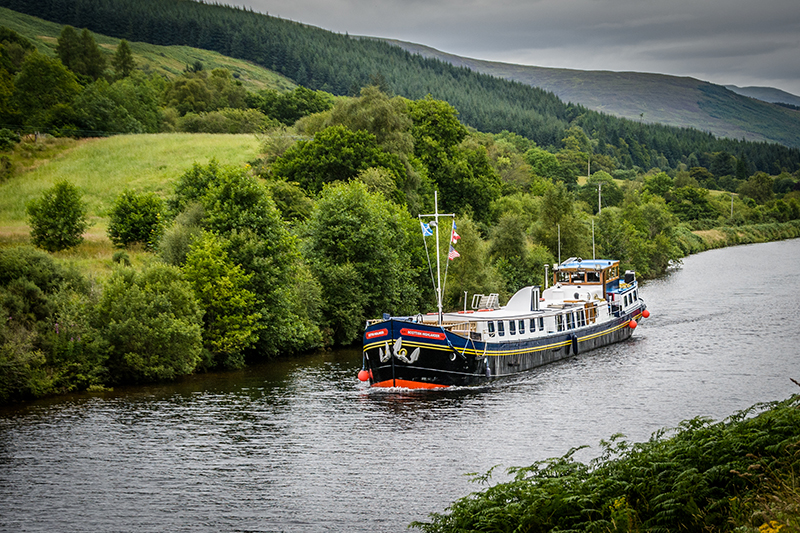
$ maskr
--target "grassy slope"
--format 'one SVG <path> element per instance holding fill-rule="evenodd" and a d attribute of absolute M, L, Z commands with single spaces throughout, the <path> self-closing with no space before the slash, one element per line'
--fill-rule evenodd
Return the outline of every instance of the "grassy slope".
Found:
<path fill-rule="evenodd" d="M 291 80 L 264 68 L 245 61 L 229 58 L 218 53 L 184 46 L 161 46 L 145 43 L 131 42 L 130 45 L 139 69 L 148 74 L 157 74 L 172 78 L 181 74 L 187 65 L 199 60 L 207 71 L 216 68 L 227 68 L 240 80 L 247 89 L 253 91 L 265 88 L 270 88 L 283 91 L 296 87 Z M 51 56 L 56 56 L 55 47 L 63 26 L 9 10 L 5 8 L 0 8 L 0 25 L 7 27 L 19 33 L 34 43 L 41 53 Z M 93 33 L 95 39 L 110 60 L 120 40 Z"/>
<path fill-rule="evenodd" d="M 195 163 L 205 164 L 213 158 L 226 165 L 244 165 L 258 156 L 258 142 L 253 135 L 193 134 L 174 133 L 150 135 L 125 135 L 100 139 L 89 139 L 76 142 L 68 149 L 48 161 L 43 161 L 35 167 L 0 184 L 0 239 L 8 239 L 20 234 L 27 234 L 29 229 L 25 221 L 25 204 L 59 180 L 67 179 L 80 188 L 88 206 L 89 218 L 95 224 L 89 232 L 90 237 L 104 239 L 107 222 L 107 211 L 119 193 L 128 188 L 140 192 L 155 192 L 164 197 L 170 193 L 176 179 Z"/>
<path fill-rule="evenodd" d="M 477 60 L 448 54 L 425 46 L 393 40 L 386 40 L 407 50 L 498 77 L 514 80 L 550 91 L 565 101 L 581 104 L 591 109 L 630 119 L 708 131 L 718 136 L 756 141 L 771 141 L 795 147 L 800 146 L 800 112 L 794 111 L 739 95 L 723 87 L 692 78 L 633 72 L 587 71 L 529 66 Z"/>
<path fill-rule="evenodd" d="M 118 194 L 127 188 L 142 192 L 155 192 L 163 197 L 168 196 L 177 178 L 195 163 L 205 164 L 213 158 L 226 165 L 242 165 L 258 156 L 258 140 L 251 135 L 174 134 L 128 135 L 101 139 L 71 140 L 53 140 L 55 146 L 37 153 L 31 168 L 0 184 L 0 247 L 30 242 L 29 228 L 25 220 L 25 205 L 30 199 L 38 196 L 57 180 L 66 179 L 80 187 L 92 225 L 84 236 L 84 242 L 75 248 L 53 254 L 74 264 L 82 271 L 93 277 L 100 278 L 109 275 L 113 268 L 112 256 L 115 250 L 106 234 L 108 222 L 107 212 Z M 128 250 L 134 266 L 151 260 L 150 255 L 138 249 Z"/>

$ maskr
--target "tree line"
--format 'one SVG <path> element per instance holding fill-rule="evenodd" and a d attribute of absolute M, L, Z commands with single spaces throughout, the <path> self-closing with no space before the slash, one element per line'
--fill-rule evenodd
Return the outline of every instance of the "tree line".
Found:
<path fill-rule="evenodd" d="M 122 39 L 109 61 L 86 28 L 80 32 L 66 25 L 57 39 L 56 59 L 37 52 L 32 43 L 12 30 L 0 26 L 0 120 L 7 143 L 11 134 L 38 133 L 74 137 L 101 136 L 124 133 L 153 133 L 169 131 L 220 133 L 252 133 L 283 124 L 292 124 L 303 115 L 323 110 L 332 105 L 332 95 L 300 87 L 283 95 L 273 90 L 250 92 L 226 69 L 205 70 L 200 62 L 187 66 L 182 74 L 170 80 L 155 75 L 147 76 L 139 70 L 128 42 Z"/>
<path fill-rule="evenodd" d="M 186 45 L 215 51 L 262 65 L 286 76 L 303 86 L 337 95 L 355 95 L 361 87 L 380 81 L 393 93 L 416 100 L 428 94 L 456 106 L 463 122 L 482 131 L 497 133 L 508 130 L 533 140 L 540 146 L 560 149 L 565 130 L 576 125 L 582 127 L 597 144 L 597 152 L 616 159 L 623 168 L 675 168 L 704 153 L 724 152 L 738 158 L 746 158 L 750 173 L 760 170 L 775 175 L 786 169 L 790 173 L 800 168 L 800 150 L 778 145 L 717 138 L 697 130 L 640 123 L 590 111 L 578 105 L 564 103 L 551 93 L 519 83 L 507 81 L 411 53 L 378 40 L 354 38 L 239 8 L 190 2 L 149 0 L 2 0 L 0 4 L 15 10 L 76 27 L 82 27 L 120 38 L 166 45 Z"/>
<path fill-rule="evenodd" d="M 284 354 L 358 342 L 365 320 L 384 314 L 412 314 L 428 308 L 434 300 L 425 250 L 416 214 L 432 210 L 434 191 L 440 192 L 440 210 L 456 213 L 460 257 L 446 262 L 448 275 L 443 302 L 448 309 L 464 308 L 464 293 L 499 292 L 504 300 L 523 286 L 543 284 L 544 266 L 570 256 L 617 258 L 644 277 L 656 276 L 703 244 L 691 230 L 732 225 L 738 235 L 754 223 L 770 230 L 770 238 L 800 235 L 800 175 L 758 173 L 743 178 L 736 195 L 711 193 L 697 179 L 712 173 L 703 167 L 666 172 L 656 168 L 641 174 L 620 174 L 612 159 L 593 154 L 590 138 L 576 125 L 568 130 L 556 154 L 513 132 L 485 133 L 463 126 L 453 105 L 429 96 L 415 101 L 390 95 L 371 85 L 356 97 L 337 99 L 295 121 L 260 134 L 262 156 L 244 166 L 194 165 L 182 174 L 167 197 L 124 190 L 109 208 L 108 238 L 116 248 L 114 273 L 107 279 L 93 279 L 47 254 L 80 244 L 87 222 L 81 191 L 65 180 L 27 204 L 32 244 L 44 251 L 22 246 L 0 249 L 0 311 L 7 319 L 0 324 L 0 400 L 7 401 L 69 391 L 162 380 L 211 369 L 232 368 Z M 133 245 L 149 251 L 143 268 L 130 268 L 127 250 Z M 580 183 L 574 171 L 591 161 L 601 167 Z M 273 106 L 277 97 L 271 94 L 262 105 Z"/>

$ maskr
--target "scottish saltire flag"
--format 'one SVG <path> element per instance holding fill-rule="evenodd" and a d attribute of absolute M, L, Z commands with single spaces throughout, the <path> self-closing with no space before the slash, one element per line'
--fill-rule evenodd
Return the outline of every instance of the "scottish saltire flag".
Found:
<path fill-rule="evenodd" d="M 420 221 L 421 226 L 423 235 L 425 237 L 434 235 L 433 234 L 433 232 L 429 224 Z"/>
<path fill-rule="evenodd" d="M 461 256 L 460 255 L 451 244 L 450 246 L 450 250 L 448 256 L 448 260 L 452 260 L 456 258 Z"/>

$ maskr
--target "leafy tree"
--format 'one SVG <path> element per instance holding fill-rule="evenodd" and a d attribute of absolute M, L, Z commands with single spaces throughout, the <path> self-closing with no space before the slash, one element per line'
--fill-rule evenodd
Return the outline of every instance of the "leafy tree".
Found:
<path fill-rule="evenodd" d="M 535 175 L 555 181 L 561 176 L 561 166 L 557 157 L 553 154 L 537 147 L 533 147 L 525 153 L 525 159 L 530 165 Z"/>
<path fill-rule="evenodd" d="M 75 77 L 59 60 L 49 58 L 38 53 L 28 55 L 15 79 L 13 99 L 27 126 L 34 128 L 47 127 L 52 112 L 60 105 L 68 106 L 79 93 L 81 89 Z"/>
<path fill-rule="evenodd" d="M 553 262 L 553 256 L 545 247 L 531 243 L 527 233 L 527 221 L 524 215 L 511 212 L 506 212 L 500 219 L 498 224 L 493 227 L 490 245 L 490 255 L 499 273 L 503 278 L 505 282 L 503 293 L 507 296 L 511 296 L 518 290 L 526 286 L 541 284 L 544 276 L 544 265 Z"/>
<path fill-rule="evenodd" d="M 122 39 L 119 43 L 112 59 L 112 65 L 114 69 L 116 78 L 119 79 L 125 78 L 131 75 L 136 66 L 136 63 L 129 45 L 125 39 Z"/>
<path fill-rule="evenodd" d="M 41 197 L 30 201 L 27 207 L 28 221 L 31 227 L 31 234 L 32 242 L 37 246 L 51 252 L 73 247 L 83 242 L 83 233 L 89 225 L 86 219 L 86 206 L 82 200 L 80 191 L 67 180 L 57 182 L 51 189 L 44 191 Z"/>
<path fill-rule="evenodd" d="M 425 98 L 408 104 L 408 112 L 412 119 L 412 134 L 414 141 L 414 152 L 428 168 L 431 178 L 438 182 L 439 176 L 443 169 L 453 157 L 455 149 L 467 136 L 467 130 L 458 119 L 458 111 L 451 105 L 444 101 L 434 99 L 429 95 Z"/>
<path fill-rule="evenodd" d="M 230 72 L 226 69 L 214 69 L 210 73 L 206 71 L 186 72 L 180 77 L 171 82 L 166 88 L 163 97 L 163 102 L 168 106 L 176 109 L 181 116 L 191 113 L 209 112 L 225 108 L 246 108 L 246 91 L 240 82 L 234 80 Z"/>
<path fill-rule="evenodd" d="M 307 227 L 306 254 L 313 273 L 320 282 L 323 300 L 322 309 L 323 322 L 331 341 L 336 344 L 348 344 L 358 339 L 365 320 L 385 312 L 399 314 L 414 312 L 419 300 L 419 290 L 415 284 L 415 275 L 421 265 L 414 263 L 418 259 L 410 239 L 411 231 L 418 232 L 419 224 L 411 218 L 405 210 L 385 200 L 382 195 L 370 194 L 363 182 L 354 182 L 325 185 Z"/>
<path fill-rule="evenodd" d="M 499 176 L 492 166 L 485 147 L 466 143 L 455 150 L 453 156 L 441 170 L 436 180 L 441 196 L 441 202 L 445 210 L 461 214 L 471 212 L 476 221 L 485 222 L 490 219 L 490 203 L 500 197 L 502 186 Z"/>
<path fill-rule="evenodd" d="M 588 179 L 586 184 L 579 189 L 578 194 L 578 198 L 586 202 L 591 209 L 593 214 L 596 214 L 598 209 L 598 189 L 600 188 L 599 195 L 603 208 L 607 207 L 620 205 L 623 199 L 624 193 L 614 181 L 611 175 L 604 171 L 597 171 Z"/>
<path fill-rule="evenodd" d="M 70 26 L 65 26 L 59 36 L 56 51 L 63 64 L 74 73 L 85 76 L 95 80 L 101 76 L 106 66 L 105 58 L 91 33 L 86 28 L 79 34 Z"/>
<path fill-rule="evenodd" d="M 773 178 L 764 172 L 757 172 L 741 185 L 738 192 L 743 195 L 753 199 L 759 204 L 763 204 L 773 198 Z"/>
<path fill-rule="evenodd" d="M 18 72 L 26 56 L 36 50 L 35 46 L 27 39 L 16 32 L 3 26 L 0 26 L 0 70 L 5 70 L 13 76 Z"/>
<path fill-rule="evenodd" d="M 138 243 L 152 249 L 158 242 L 163 231 L 162 216 L 164 205 L 163 201 L 153 193 L 138 194 L 130 190 L 126 190 L 118 196 L 111 210 L 109 217 L 108 235 L 113 244 L 117 247 L 126 247 L 132 244 Z"/>
<path fill-rule="evenodd" d="M 140 272 L 125 268 L 116 269 L 105 286 L 98 308 L 98 326 L 109 345 L 109 367 L 112 381 L 119 383 L 137 383 L 172 379 L 192 373 L 198 365 L 202 348 L 202 312 L 190 284 L 186 281 L 179 268 L 161 263 L 154 263 Z"/>
<path fill-rule="evenodd" d="M 140 73 L 134 72 L 133 74 L 112 84 L 107 96 L 119 107 L 124 108 L 128 116 L 136 121 L 142 130 L 147 133 L 156 133 L 160 131 L 161 123 L 161 110 L 159 106 L 159 101 L 163 80 L 155 75 L 148 78 Z"/>
<path fill-rule="evenodd" d="M 319 345 L 319 331 L 314 323 L 314 283 L 310 282 L 303 269 L 295 240 L 289 233 L 264 185 L 242 168 L 223 167 L 213 160 L 208 166 L 195 165 L 178 180 L 174 197 L 168 203 L 174 211 L 182 211 L 193 204 L 202 206 L 202 217 L 193 223 L 217 234 L 223 239 L 223 246 L 232 262 L 241 266 L 246 274 L 251 275 L 245 287 L 258 297 L 253 309 L 260 314 L 258 329 L 259 336 L 255 348 L 260 357 L 271 357 L 279 353 L 306 349 Z M 304 302 L 300 297 L 301 292 L 310 299 Z M 192 239 L 188 234 L 184 242 Z"/>
<path fill-rule="evenodd" d="M 670 209 L 681 221 L 689 221 L 716 218 L 718 214 L 709 201 L 707 189 L 686 186 L 679 188 L 673 190 L 668 200 Z"/>
<path fill-rule="evenodd" d="M 548 187 L 542 198 L 540 218 L 535 227 L 533 233 L 537 241 L 547 247 L 551 254 L 557 258 L 565 259 L 571 256 L 586 256 L 585 251 L 589 251 L 587 229 L 581 220 L 579 214 L 575 212 L 572 196 L 564 182 L 557 182 Z M 561 252 L 559 255 L 559 234 Z"/>
<path fill-rule="evenodd" d="M 270 89 L 263 89 L 254 94 L 248 96 L 250 106 L 258 109 L 266 115 L 279 121 L 285 125 L 290 126 L 303 117 L 328 110 L 333 106 L 333 96 L 322 91 L 314 91 L 303 86 L 299 86 L 293 90 L 282 94 Z"/>
<path fill-rule="evenodd" d="M 689 171 L 689 175 L 696 181 L 699 186 L 708 189 L 716 189 L 718 184 L 714 173 L 703 167 L 692 167 Z"/>
<path fill-rule="evenodd" d="M 643 189 L 652 194 L 664 197 L 673 186 L 673 180 L 668 174 L 661 172 L 654 175 L 646 176 L 644 180 Z"/>
<path fill-rule="evenodd" d="M 212 233 L 204 232 L 202 236 L 191 244 L 183 270 L 185 277 L 193 287 L 199 303 L 204 312 L 204 325 L 203 336 L 206 349 L 214 355 L 214 363 L 220 364 L 226 368 L 241 368 L 244 364 L 244 351 L 255 343 L 258 338 L 258 332 L 260 313 L 252 311 L 257 301 L 256 295 L 246 288 L 252 274 L 245 274 L 241 266 L 232 263 L 223 247 L 219 238 Z"/>
<path fill-rule="evenodd" d="M 379 146 L 385 151 L 399 155 L 410 155 L 413 151 L 414 142 L 411 132 L 412 121 L 407 112 L 407 100 L 399 97 L 390 98 L 386 93 L 382 92 L 375 86 L 370 86 L 362 89 L 359 97 L 338 101 L 329 114 L 325 122 L 325 126 L 338 125 L 343 125 L 354 131 L 362 130 L 374 135 Z"/>
<path fill-rule="evenodd" d="M 67 392 L 103 383 L 106 378 L 105 357 L 102 340 L 89 321 L 94 317 L 90 286 L 74 268 L 63 266 L 49 254 L 27 246 L 0 249 L 0 312 L 4 318 L 0 323 L 0 396 L 0 403 L 12 399 L 28 399 L 50 394 Z"/>
<path fill-rule="evenodd" d="M 84 134 L 125 133 L 144 133 L 145 129 L 142 123 L 132 116 L 121 102 L 122 98 L 116 92 L 114 86 L 109 85 L 105 79 L 100 79 L 85 87 L 81 94 L 76 97 L 72 105 L 75 115 L 76 126 L 80 128 Z"/>
<path fill-rule="evenodd" d="M 191 243 L 201 235 L 203 230 L 202 226 L 205 213 L 203 206 L 198 201 L 187 206 L 175 219 L 172 225 L 166 229 L 158 245 L 158 250 L 162 260 L 175 266 L 183 266 Z"/>
<path fill-rule="evenodd" d="M 405 175 L 405 169 L 397 156 L 383 151 L 378 145 L 375 136 L 365 131 L 353 131 L 342 125 L 325 128 L 310 141 L 300 141 L 272 164 L 272 171 L 275 176 L 288 181 L 296 182 L 303 188 L 312 193 L 320 192 L 324 184 L 336 181 L 348 181 L 356 177 L 360 171 L 373 167 L 384 167 L 393 172 L 396 181 L 402 182 Z"/>
<path fill-rule="evenodd" d="M 308 219 L 313 209 L 313 202 L 297 184 L 280 180 L 269 183 L 269 188 L 271 196 L 277 207 L 281 213 L 283 219 L 291 222 Z M 395 182 L 391 181 L 393 187 Z"/>

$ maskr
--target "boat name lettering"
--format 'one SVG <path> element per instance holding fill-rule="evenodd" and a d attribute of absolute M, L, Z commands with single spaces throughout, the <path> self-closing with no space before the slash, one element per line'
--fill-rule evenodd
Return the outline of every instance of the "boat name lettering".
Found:
<path fill-rule="evenodd" d="M 438 332 L 432 332 L 403 328 L 400 332 L 402 336 L 407 336 L 427 338 L 434 339 L 443 340 L 446 338 L 444 333 Z"/>
<path fill-rule="evenodd" d="M 386 329 L 379 329 L 381 330 L 377 330 L 366 333 L 366 338 L 370 339 L 383 336 L 388 335 L 388 330 Z"/>

